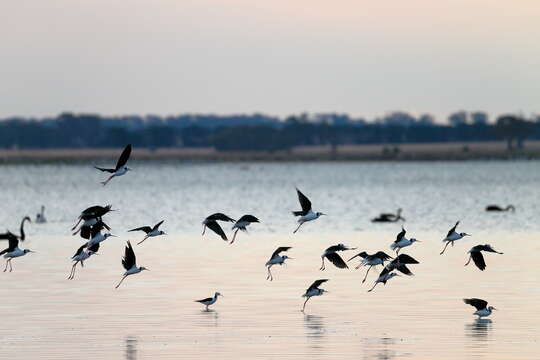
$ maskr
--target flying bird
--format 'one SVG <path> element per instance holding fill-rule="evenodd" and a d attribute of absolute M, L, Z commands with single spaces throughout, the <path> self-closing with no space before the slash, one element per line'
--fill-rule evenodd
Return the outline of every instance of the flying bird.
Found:
<path fill-rule="evenodd" d="M 267 266 L 268 272 L 268 274 L 266 280 L 268 280 L 272 281 L 273 277 L 270 270 L 273 265 L 283 265 L 287 259 L 293 259 L 285 255 L 280 256 L 280 253 L 283 252 L 287 251 L 292 248 L 290 247 L 278 247 L 271 256 L 269 260 L 266 262 L 265 266 Z"/>
<path fill-rule="evenodd" d="M 324 295 L 323 294 L 328 291 L 319 288 L 320 285 L 329 280 L 327 279 L 319 279 L 321 280 L 317 280 L 311 284 L 302 297 L 306 297 L 306 299 L 303 305 L 302 312 L 306 309 L 305 308 L 306 304 L 311 297 Z"/>
<path fill-rule="evenodd" d="M 92 255 L 96 254 L 98 251 L 101 244 L 97 243 L 92 246 L 93 247 L 87 248 L 86 243 L 77 249 L 76 253 L 72 256 L 72 260 L 74 263 L 72 266 L 70 274 L 67 279 L 74 279 L 77 264 L 80 263 L 82 268 L 84 265 L 84 261 L 88 259 Z"/>
<path fill-rule="evenodd" d="M 235 220 L 222 213 L 215 213 L 210 215 L 202 222 L 203 226 L 203 230 L 202 235 L 204 235 L 207 227 L 221 237 L 225 241 L 229 241 L 225 233 L 217 221 L 235 222 Z"/>
<path fill-rule="evenodd" d="M 342 244 L 338 244 L 327 248 L 321 256 L 322 264 L 319 270 L 325 270 L 325 258 L 327 259 L 337 267 L 343 269 L 348 267 L 345 262 L 337 252 L 340 251 L 353 250 L 357 248 L 350 248 Z"/>
<path fill-rule="evenodd" d="M 420 241 L 414 238 L 409 239 L 405 238 L 406 231 L 402 225 L 402 231 L 397 235 L 396 240 L 392 243 L 390 247 L 391 249 L 396 251 L 396 255 L 400 253 L 398 252 L 403 248 L 411 245 L 415 242 L 420 242 Z"/>
<path fill-rule="evenodd" d="M 19 241 L 16 236 L 10 236 L 8 239 L 8 248 L 0 252 L 0 256 L 3 255 L 7 259 L 5 268 L 3 272 L 6 272 L 9 264 L 10 272 L 13 270 L 11 262 L 13 258 L 23 256 L 29 253 L 33 253 L 34 251 L 27 249 L 22 250 L 18 247 Z"/>
<path fill-rule="evenodd" d="M 385 267 L 375 282 L 373 286 L 368 292 L 371 292 L 376 287 L 378 283 L 382 283 L 386 286 L 386 282 L 396 276 L 400 276 L 397 273 L 393 272 L 388 272 L 386 268 L 387 267 Z"/>
<path fill-rule="evenodd" d="M 107 172 L 113 174 L 109 178 L 101 183 L 105 186 L 112 178 L 117 176 L 121 176 L 127 173 L 131 169 L 125 165 L 129 159 L 132 149 L 131 144 L 128 144 L 124 149 L 117 161 L 116 168 L 103 168 L 95 166 L 94 167 L 99 170 L 103 172 Z"/>
<path fill-rule="evenodd" d="M 410 256 L 406 254 L 401 254 L 395 258 L 387 264 L 381 273 L 381 275 L 392 272 L 392 271 L 397 270 L 406 275 L 410 276 L 414 275 L 406 265 L 411 264 L 420 264 L 417 260 Z"/>
<path fill-rule="evenodd" d="M 440 254 L 441 255 L 444 253 L 448 245 L 451 243 L 453 247 L 455 241 L 461 239 L 466 236 L 470 236 L 472 235 L 462 232 L 464 233 L 458 233 L 457 234 L 456 229 L 460 222 L 458 220 L 455 225 L 449 230 L 445 239 L 443 239 L 443 242 L 447 242 L 446 243 L 443 249 Z"/>
<path fill-rule="evenodd" d="M 199 300 L 195 300 L 195 302 L 198 302 L 204 305 L 205 305 L 205 311 L 209 311 L 209 306 L 213 304 L 217 301 L 218 296 L 222 296 L 223 298 L 223 295 L 218 292 L 215 292 L 214 296 L 212 297 Z"/>
<path fill-rule="evenodd" d="M 504 254 L 501 252 L 499 252 L 493 249 L 490 244 L 486 244 L 484 245 L 478 245 L 471 248 L 469 252 L 470 255 L 468 260 L 466 264 L 464 265 L 466 266 L 470 263 L 471 259 L 472 259 L 474 263 L 481 271 L 485 270 L 486 266 L 486 264 L 483 256 L 481 252 L 483 251 L 495 253 L 500 254 Z"/>
<path fill-rule="evenodd" d="M 127 245 L 125 248 L 125 254 L 122 260 L 122 264 L 125 270 L 126 270 L 122 278 L 118 284 L 115 288 L 118 288 L 127 276 L 139 273 L 144 270 L 150 270 L 144 267 L 137 267 L 136 262 L 136 257 L 132 247 L 129 240 L 127 241 Z"/>
<path fill-rule="evenodd" d="M 297 190 L 298 199 L 300 203 L 302 210 L 300 211 L 294 211 L 292 212 L 294 216 L 300 216 L 298 220 L 299 225 L 292 233 L 296 233 L 302 225 L 306 222 L 311 221 L 317 219 L 322 215 L 327 215 L 321 212 L 313 212 L 311 202 L 297 187 L 296 192 Z"/>
<path fill-rule="evenodd" d="M 377 217 L 372 219 L 371 221 L 374 222 L 396 222 L 400 220 L 405 221 L 405 220 L 401 215 L 402 211 L 401 207 L 400 209 L 398 209 L 396 214 L 390 213 L 382 213 Z"/>
<path fill-rule="evenodd" d="M 231 229 L 235 230 L 232 241 L 231 240 L 230 244 L 234 243 L 238 230 L 247 231 L 247 226 L 248 226 L 252 223 L 260 223 L 259 219 L 252 215 L 243 215 L 240 219 L 239 218 Z"/>
<path fill-rule="evenodd" d="M 112 210 L 112 205 L 107 205 L 103 207 L 98 205 L 87 208 L 82 211 L 78 218 L 77 223 L 73 226 L 71 230 L 75 230 L 82 220 L 83 222 L 82 226 L 72 235 L 76 235 L 80 231 L 82 227 L 87 227 L 95 225 L 103 216 L 109 212 L 115 210 Z"/>
<path fill-rule="evenodd" d="M 512 205 L 508 205 L 508 206 L 504 208 L 500 206 L 496 205 L 488 205 L 487 207 L 486 205 L 485 211 L 492 212 L 499 212 L 510 211 L 514 212 L 515 211 L 515 207 Z"/>
<path fill-rule="evenodd" d="M 492 306 L 487 307 L 488 303 L 488 302 L 484 300 L 476 298 L 468 298 L 464 299 L 463 298 L 464 303 L 472 306 L 476 308 L 476 310 L 473 314 L 478 316 L 478 319 L 485 317 L 490 316 L 492 312 L 492 310 L 498 310 Z"/>
<path fill-rule="evenodd" d="M 146 226 L 145 226 L 129 230 L 128 231 L 128 232 L 137 231 L 142 231 L 146 233 L 146 235 L 143 240 L 136 244 L 138 245 L 144 242 L 147 238 L 161 235 L 165 235 L 167 234 L 163 231 L 159 230 L 160 225 L 165 221 L 163 220 L 158 223 L 153 226 L 154 227 Z"/>
<path fill-rule="evenodd" d="M 384 262 L 393 258 L 382 251 L 378 251 L 377 253 L 370 255 L 363 251 L 352 257 L 347 261 L 350 261 L 355 258 L 358 257 L 362 258 L 361 263 L 354 268 L 357 269 L 362 266 L 370 266 L 366 272 L 365 276 L 362 281 L 363 284 L 366 280 L 367 276 L 372 267 L 378 265 L 383 265 L 384 267 Z"/>

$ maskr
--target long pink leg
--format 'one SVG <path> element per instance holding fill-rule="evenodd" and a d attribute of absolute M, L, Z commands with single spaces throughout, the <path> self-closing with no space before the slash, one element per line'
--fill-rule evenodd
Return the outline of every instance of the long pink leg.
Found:
<path fill-rule="evenodd" d="M 101 183 L 104 187 L 115 175 L 114 174 L 112 175 L 105 181 L 101 182 Z"/>

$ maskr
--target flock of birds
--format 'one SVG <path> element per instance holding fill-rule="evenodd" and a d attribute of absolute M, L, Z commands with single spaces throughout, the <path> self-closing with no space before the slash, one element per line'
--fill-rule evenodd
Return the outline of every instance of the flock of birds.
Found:
<path fill-rule="evenodd" d="M 321 255 L 321 272 L 326 268 L 325 259 L 341 270 L 349 267 L 346 263 L 356 258 L 361 259 L 356 269 L 364 266 L 368 267 L 362 282 L 364 284 L 372 267 L 379 266 L 384 267 L 368 292 L 372 292 L 379 283 L 385 284 L 400 273 L 409 276 L 414 275 L 408 266 L 420 263 L 408 254 L 400 254 L 400 250 L 421 241 L 414 238 L 407 238 L 404 226 L 390 247 L 395 253 L 394 258 L 381 250 L 371 255 L 363 251 L 358 253 L 346 261 L 338 253 L 357 249 L 341 244 L 328 247 Z M 83 210 L 78 217 L 77 222 L 72 229 L 74 236 L 78 234 L 85 242 L 71 258 L 73 262 L 68 279 L 74 279 L 78 263 L 82 268 L 85 261 L 98 252 L 101 243 L 110 237 L 115 237 L 109 232 L 110 228 L 102 218 L 113 210 L 111 205 L 102 206 L 96 205 Z M 219 222 L 232 223 L 233 237 L 229 243 L 233 244 L 239 231 L 247 231 L 247 227 L 260 221 L 257 217 L 247 214 L 236 220 L 222 213 L 214 213 L 205 218 L 202 223 L 204 236 L 207 227 L 225 241 L 230 241 Z M 35 251 L 19 248 L 19 242 L 25 240 L 24 223 L 32 220 L 27 215 L 21 222 L 19 236 L 9 231 L 0 235 L 0 240 L 8 240 L 8 247 L 0 252 L 7 259 L 4 272 L 13 270 L 12 260 Z M 297 232 L 303 224 L 317 219 L 326 214 L 312 210 L 312 202 L 297 188 L 296 190 L 301 210 L 292 212 L 298 219 L 298 226 L 292 233 Z M 149 269 L 137 265 L 136 256 L 130 241 L 127 242 L 121 263 L 125 270 L 120 281 L 114 288 L 118 288 L 127 277 Z M 94 168 L 112 174 L 101 184 L 105 185 L 115 177 L 124 175 L 131 169 L 126 166 L 132 150 L 131 145 L 127 145 L 119 157 L 115 168 Z M 502 254 L 488 244 L 473 246 L 468 252 L 469 258 L 465 266 L 472 260 L 478 269 L 485 270 L 486 264 L 482 252 Z M 271 269 L 274 265 L 283 265 L 290 257 L 282 254 L 288 251 L 292 247 L 278 247 L 272 254 L 266 263 L 267 271 L 267 280 L 273 281 Z M 476 308 L 475 314 L 480 318 L 489 316 L 495 308 L 482 299 L 470 298 L 463 302 Z M 301 311 L 304 311 L 307 303 L 311 298 L 323 295 L 326 291 L 320 287 L 329 279 L 318 279 L 310 285 L 302 296 L 306 298 Z M 149 238 L 167 234 L 159 228 L 164 223 L 164 219 L 153 226 L 143 226 L 129 230 L 130 232 L 139 231 L 144 232 L 145 236 L 137 245 L 141 244 Z M 449 244 L 453 247 L 455 242 L 471 234 L 457 232 L 458 220 L 443 239 L 444 247 L 440 254 L 444 254 Z M 396 214 L 384 213 L 373 219 L 372 222 L 394 222 L 406 220 L 401 216 L 402 210 L 398 209 Z M 206 310 L 222 295 L 216 291 L 214 296 L 196 301 L 204 305 Z M 503 208 L 496 205 L 487 206 L 485 211 L 515 211 L 512 205 Z M 44 206 L 36 217 L 36 223 L 45 223 Z"/>

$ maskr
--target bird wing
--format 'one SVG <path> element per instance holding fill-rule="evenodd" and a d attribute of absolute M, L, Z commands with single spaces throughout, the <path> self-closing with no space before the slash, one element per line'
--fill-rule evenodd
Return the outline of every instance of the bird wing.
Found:
<path fill-rule="evenodd" d="M 357 257 L 362 257 L 360 258 L 364 259 L 369 255 L 364 251 L 361 252 L 355 255 L 348 260 L 346 261 L 351 261 L 353 259 Z"/>
<path fill-rule="evenodd" d="M 85 244 L 80 247 L 78 249 L 74 255 L 71 257 L 74 258 L 80 254 L 81 254 L 81 253 L 84 249 L 86 246 L 86 244 Z"/>
<path fill-rule="evenodd" d="M 485 270 L 486 266 L 486 264 L 483 256 L 481 252 L 479 251 L 474 251 L 476 252 L 471 252 L 471 255 L 472 259 L 477 267 L 481 270 Z"/>
<path fill-rule="evenodd" d="M 463 299 L 464 303 L 472 306 L 479 310 L 485 309 L 487 306 L 488 302 L 484 300 L 476 298 L 471 298 L 467 299 Z"/>
<path fill-rule="evenodd" d="M 393 260 L 393 262 L 401 264 L 417 264 L 419 263 L 417 260 L 410 256 L 406 254 L 400 254 L 400 255 L 396 257 L 397 258 Z"/>
<path fill-rule="evenodd" d="M 103 172 L 106 172 L 113 173 L 117 170 L 108 168 L 103 168 L 95 166 L 94 167 L 94 168 L 99 170 Z"/>
<path fill-rule="evenodd" d="M 459 221 L 457 221 L 455 225 L 448 231 L 447 236 L 448 237 L 454 232 L 455 232 L 458 225 L 459 225 Z"/>
<path fill-rule="evenodd" d="M 8 252 L 10 252 L 14 250 L 18 247 L 19 241 L 17 237 L 14 234 L 10 233 L 11 235 L 8 239 Z"/>
<path fill-rule="evenodd" d="M 347 264 L 345 262 L 338 253 L 331 253 L 326 255 L 326 258 L 331 262 L 337 267 L 342 269 L 344 268 L 348 268 Z"/>
<path fill-rule="evenodd" d="M 400 265 L 396 267 L 397 270 L 406 275 L 412 276 L 413 274 L 408 267 L 404 264 L 400 264 Z"/>
<path fill-rule="evenodd" d="M 152 231 L 156 230 L 160 227 L 159 226 L 165 221 L 163 220 L 161 221 L 155 225 L 154 226 L 152 229 Z"/>
<path fill-rule="evenodd" d="M 214 213 L 206 218 L 207 220 L 222 221 L 231 222 L 235 222 L 235 220 L 226 215 L 222 213 Z"/>
<path fill-rule="evenodd" d="M 149 226 L 145 226 L 137 228 L 136 228 L 129 230 L 128 231 L 128 232 L 137 231 L 142 231 L 146 233 L 148 233 L 152 231 L 152 228 Z"/>
<path fill-rule="evenodd" d="M 131 144 L 128 144 L 124 149 L 119 158 L 116 165 L 115 171 L 116 171 L 122 167 L 125 166 L 130 156 L 132 149 L 132 148 Z"/>
<path fill-rule="evenodd" d="M 135 264 L 136 266 L 136 257 L 130 242 L 128 240 L 126 248 L 125 249 L 125 254 L 123 260 L 122 258 L 122 263 L 123 267 L 127 270 L 131 269 Z"/>
<path fill-rule="evenodd" d="M 487 244 L 483 245 L 479 245 L 474 247 L 473 249 L 475 249 L 479 251 L 483 251 L 495 253 L 499 253 L 496 250 L 491 247 L 491 245 Z"/>
<path fill-rule="evenodd" d="M 319 279 L 321 280 L 316 280 L 316 281 L 312 283 L 306 291 L 307 292 L 308 292 L 313 289 L 317 288 L 323 283 L 329 280 L 327 279 Z"/>
<path fill-rule="evenodd" d="M 273 258 L 279 255 L 281 252 L 286 251 L 287 251 L 293 247 L 278 247 L 274 252 L 271 257 L 272 258 Z"/>
<path fill-rule="evenodd" d="M 252 215 L 244 215 L 236 222 L 241 222 L 243 221 L 252 223 L 255 222 L 259 222 L 259 219 Z"/>
<path fill-rule="evenodd" d="M 386 275 L 394 270 L 395 268 L 393 265 L 392 267 L 390 263 L 389 265 L 385 266 L 379 275 L 379 278 L 385 275 Z"/>
<path fill-rule="evenodd" d="M 398 241 L 402 240 L 406 233 L 406 231 L 402 226 L 402 231 L 398 234 L 396 238 L 395 243 L 400 242 Z"/>
<path fill-rule="evenodd" d="M 100 243 L 97 243 L 88 248 L 88 250 L 93 252 L 96 253 L 97 253 L 100 247 Z"/>
<path fill-rule="evenodd" d="M 206 299 L 196 300 L 195 301 L 195 302 L 204 303 L 204 302 L 208 302 L 214 299 L 212 298 L 204 298 Z"/>
<path fill-rule="evenodd" d="M 90 226 L 84 226 L 80 228 L 80 237 L 84 239 L 90 239 L 92 235 L 91 228 Z"/>
<path fill-rule="evenodd" d="M 381 259 L 386 261 L 387 260 L 391 259 L 392 257 L 387 254 L 386 253 L 382 251 L 378 251 L 375 255 L 377 257 Z"/>
<path fill-rule="evenodd" d="M 311 201 L 297 188 L 296 190 L 297 190 L 298 199 L 299 201 L 303 212 L 306 213 L 310 211 L 312 207 Z"/>
<path fill-rule="evenodd" d="M 213 221 L 208 221 L 206 224 L 207 227 L 220 236 L 223 240 L 228 241 L 228 239 L 225 233 L 222 228 L 217 221 L 211 220 Z"/>

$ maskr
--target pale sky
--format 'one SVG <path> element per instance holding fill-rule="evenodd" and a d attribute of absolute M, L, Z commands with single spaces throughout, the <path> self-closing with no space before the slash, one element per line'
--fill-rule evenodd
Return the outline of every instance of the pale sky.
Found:
<path fill-rule="evenodd" d="M 414 0 L 331 0 L 191 0 L 1 0 L 0 8 L 0 118 L 15 115 L 42 117 L 66 111 L 99 113 L 108 115 L 139 114 L 217 113 L 222 114 L 259 112 L 281 116 L 302 112 L 342 112 L 369 118 L 396 110 L 434 114 L 442 122 L 448 113 L 458 110 L 484 110 L 493 115 L 505 112 L 521 112 L 526 115 L 540 111 L 540 1 Z"/>

